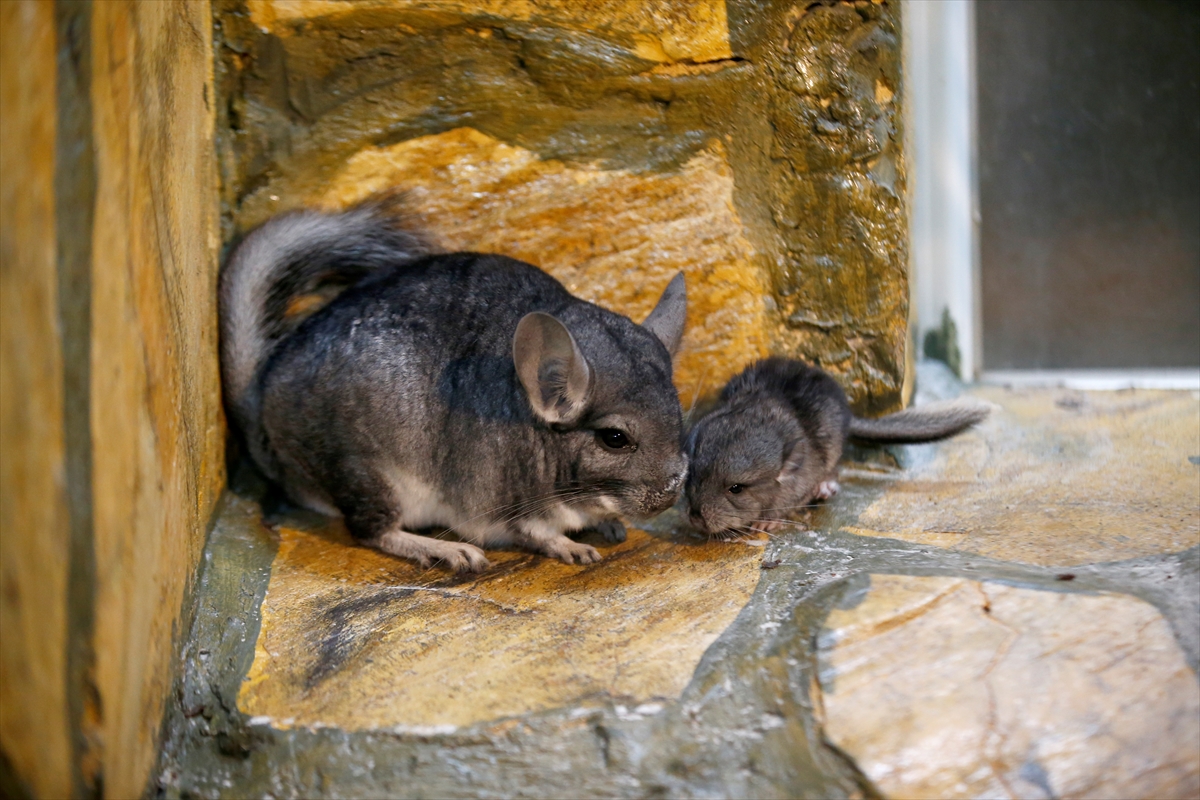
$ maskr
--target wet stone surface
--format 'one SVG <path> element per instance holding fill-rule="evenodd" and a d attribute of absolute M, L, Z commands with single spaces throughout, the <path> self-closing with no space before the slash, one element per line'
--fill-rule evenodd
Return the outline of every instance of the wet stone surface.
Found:
<path fill-rule="evenodd" d="M 1057 466 L 1075 504 L 1109 508 L 1104 527 L 1140 544 L 1133 559 L 1121 538 L 1088 539 L 1094 557 L 1059 559 L 1064 539 L 1093 536 L 1092 523 L 1028 529 L 1008 559 L 934 542 L 861 534 L 865 514 L 911 494 L 904 482 L 915 480 L 942 500 L 970 494 L 979 479 L 931 468 L 954 442 L 920 450 L 854 452 L 841 496 L 761 547 L 691 542 L 665 514 L 654 531 L 637 532 L 592 567 L 571 567 L 518 553 L 496 553 L 495 574 L 463 579 L 411 568 L 346 544 L 335 528 L 310 517 L 285 516 L 268 529 L 255 502 L 231 494 L 209 544 L 179 698 L 169 717 L 159 785 L 165 796 L 659 797 L 1194 796 L 1199 778 L 1196 666 L 1200 657 L 1200 466 L 1192 483 L 1163 481 L 1145 500 L 1181 510 L 1170 538 L 1138 515 L 1104 505 L 1108 484 L 1078 477 L 1096 469 L 1094 451 L 1067 451 Z M 1172 395 L 1131 393 L 1084 395 L 1089 404 L 1124 403 L 1120 419 L 1135 427 L 1173 407 L 1169 439 L 1130 438 L 1128 458 L 1173 458 L 1171 447 L 1200 447 L 1200 416 L 1193 393 Z M 1047 424 L 1043 414 L 1022 417 L 1030 392 L 985 391 L 1001 409 L 977 434 L 993 453 L 1004 440 Z M 501 687 L 461 681 L 476 672 L 505 676 Z M 385 602 L 343 605 L 348 599 L 385 595 Z M 340 665 L 321 672 L 322 654 L 333 652 Z M 606 667 L 623 659 L 634 669 L 628 676 Z M 460 649 L 476 634 L 487 647 Z M 1051 406 L 1064 392 L 1044 390 Z M 495 622 L 494 639 L 477 632 Z M 922 386 L 938 383 L 925 369 Z"/>

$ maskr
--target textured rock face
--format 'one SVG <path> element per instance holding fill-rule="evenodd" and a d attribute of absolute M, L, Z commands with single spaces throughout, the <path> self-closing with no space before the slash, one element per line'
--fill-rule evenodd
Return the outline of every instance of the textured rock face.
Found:
<path fill-rule="evenodd" d="M 23 783 L 33 797 L 141 796 L 157 754 L 163 708 L 172 694 L 182 607 L 202 551 L 210 515 L 224 482 L 224 438 L 217 361 L 215 290 L 220 247 L 210 4 L 205 0 L 185 3 L 85 2 L 61 4 L 29 1 L 0 3 L 0 107 L 4 141 L 0 172 L 1 349 L 0 486 L 0 627 L 4 641 L 0 661 L 0 793 L 25 794 L 9 780 Z"/>
<path fill-rule="evenodd" d="M 401 0 L 358 0 L 355 7 L 364 9 L 424 11 L 466 16 L 471 15 L 526 22 L 588 34 L 595 32 L 617 41 L 643 59 L 660 62 L 681 61 L 704 62 L 730 57 L 726 11 L 724 0 L 695 0 L 691 2 L 620 0 L 581 3 L 570 0 Z M 354 7 L 338 0 L 247 0 L 246 5 L 255 23 L 281 36 L 291 35 L 295 25 L 317 17 L 336 17 L 353 13 Z"/>
<path fill-rule="evenodd" d="M 91 272 L 91 444 L 93 451 L 96 682 L 102 713 L 98 714 L 101 765 L 95 778 L 111 796 L 136 796 L 143 791 L 155 759 L 163 705 L 171 694 L 178 646 L 172 635 L 204 545 L 209 519 L 225 480 L 223 423 L 217 359 L 216 284 L 219 255 L 219 210 L 212 106 L 211 41 L 202 35 L 212 17 L 208 2 L 182 4 L 93 2 L 92 87 L 97 177 Z"/>
<path fill-rule="evenodd" d="M 410 187 L 414 212 L 444 247 L 506 252 L 545 267 L 580 295 L 638 319 L 673 271 L 685 269 L 693 302 L 678 381 L 683 397 L 713 392 L 739 367 L 771 350 L 806 357 L 839 374 L 860 410 L 877 411 L 898 406 L 903 388 L 907 298 L 903 163 L 900 145 L 898 10 L 890 3 L 724 3 L 711 0 L 601 3 L 399 0 L 322 1 L 230 0 L 220 4 L 222 149 L 228 238 L 290 207 L 320 205 L 339 207 L 378 187 Z"/>
<path fill-rule="evenodd" d="M 870 575 L 869 587 L 848 598 L 852 607 L 833 610 L 819 637 L 825 732 L 886 795 L 894 797 L 1194 797 L 1200 790 L 1200 688 L 1166 622 L 1151 605 L 1127 596 L 1064 594 L 961 579 Z"/>

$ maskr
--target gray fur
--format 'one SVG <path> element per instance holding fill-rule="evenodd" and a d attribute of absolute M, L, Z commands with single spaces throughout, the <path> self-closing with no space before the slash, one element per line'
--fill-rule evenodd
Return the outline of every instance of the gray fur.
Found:
<path fill-rule="evenodd" d="M 351 533 L 365 543 L 425 565 L 438 560 L 456 570 L 481 571 L 488 563 L 479 547 L 517 545 L 573 563 L 600 560 L 596 549 L 566 538 L 568 532 L 596 527 L 609 539 L 623 538 L 618 515 L 644 519 L 671 506 L 682 486 L 686 462 L 681 450 L 681 413 L 671 378 L 670 354 L 658 336 L 620 315 L 573 297 L 552 277 L 528 264 L 499 256 L 464 253 L 413 257 L 414 248 L 397 238 L 391 251 L 374 247 L 390 224 L 377 208 L 330 215 L 308 212 L 272 221 L 246 239 L 231 258 L 222 281 L 223 357 L 229 403 L 259 465 L 301 505 L 343 516 Z M 356 269 L 363 277 L 293 330 L 283 329 L 266 310 L 271 293 L 304 283 L 295 273 L 316 262 L 341 275 Z M 665 293 L 655 314 L 682 322 L 685 294 Z M 416 534 L 415 530 L 445 526 L 457 533 L 458 543 Z M 603 444 L 619 429 L 633 446 L 613 449 Z M 665 327 L 665 334 L 677 340 L 682 331 Z"/>
<path fill-rule="evenodd" d="M 950 437 L 982 421 L 989 413 L 988 406 L 959 400 L 934 402 L 917 408 L 911 408 L 876 419 L 852 418 L 849 428 L 849 436 L 875 443 L 917 443 L 934 441 Z"/>
<path fill-rule="evenodd" d="M 778 528 L 793 512 L 836 494 L 838 462 L 848 438 L 884 443 L 932 441 L 952 436 L 987 417 L 987 405 L 956 401 L 910 409 L 874 420 L 854 417 L 844 393 L 829 374 L 793 359 L 771 358 L 760 361 L 733 378 L 723 390 L 718 408 L 699 421 L 687 436 L 686 451 L 691 462 L 686 489 L 690 520 L 697 528 L 714 535 Z"/>
<path fill-rule="evenodd" d="M 252 456 L 269 477 L 276 478 L 273 459 L 263 442 L 260 417 L 261 391 L 259 372 L 279 341 L 296 326 L 286 314 L 289 299 L 333 285 L 349 285 L 392 265 L 424 255 L 428 248 L 419 237 L 399 227 L 398 195 L 386 195 L 337 215 L 302 210 L 275 217 L 246 236 L 232 253 L 222 272 L 219 287 L 219 306 L 222 379 L 230 413 L 245 437 Z"/>

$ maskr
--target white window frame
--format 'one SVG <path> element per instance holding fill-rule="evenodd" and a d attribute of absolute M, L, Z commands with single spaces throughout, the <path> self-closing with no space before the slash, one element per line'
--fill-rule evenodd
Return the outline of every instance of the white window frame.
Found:
<path fill-rule="evenodd" d="M 978 232 L 979 210 L 977 191 L 975 128 L 974 6 L 970 0 L 907 0 L 902 7 L 902 20 L 908 139 L 912 304 L 915 315 L 916 346 L 921 350 L 928 331 L 940 328 L 944 312 L 948 311 L 957 329 L 962 379 L 970 381 L 978 378 L 981 351 Z"/>

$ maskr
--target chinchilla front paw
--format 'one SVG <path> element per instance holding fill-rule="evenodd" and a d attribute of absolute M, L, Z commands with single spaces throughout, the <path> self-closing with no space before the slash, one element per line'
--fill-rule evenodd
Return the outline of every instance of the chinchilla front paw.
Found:
<path fill-rule="evenodd" d="M 470 572 L 475 573 L 481 573 L 489 567 L 490 563 L 480 548 L 469 544 L 456 542 L 443 542 L 444 547 L 439 548 L 440 552 L 435 557 L 435 563 L 440 562 L 456 573 Z"/>
<path fill-rule="evenodd" d="M 481 549 L 468 543 L 441 540 L 397 530 L 388 532 L 369 542 L 370 545 L 396 556 L 413 560 L 425 569 L 435 565 L 444 566 L 455 572 L 482 572 L 490 566 L 489 562 Z"/>
<path fill-rule="evenodd" d="M 626 541 L 626 528 L 623 522 L 618 519 L 613 519 L 609 520 L 605 520 L 594 525 L 591 529 L 602 535 L 605 541 L 611 543 L 620 543 Z"/>
<path fill-rule="evenodd" d="M 589 564 L 598 562 L 602 560 L 601 554 L 592 546 L 572 541 L 564 536 L 560 536 L 548 542 L 543 543 L 540 548 L 546 555 L 556 558 L 568 564 Z"/>

